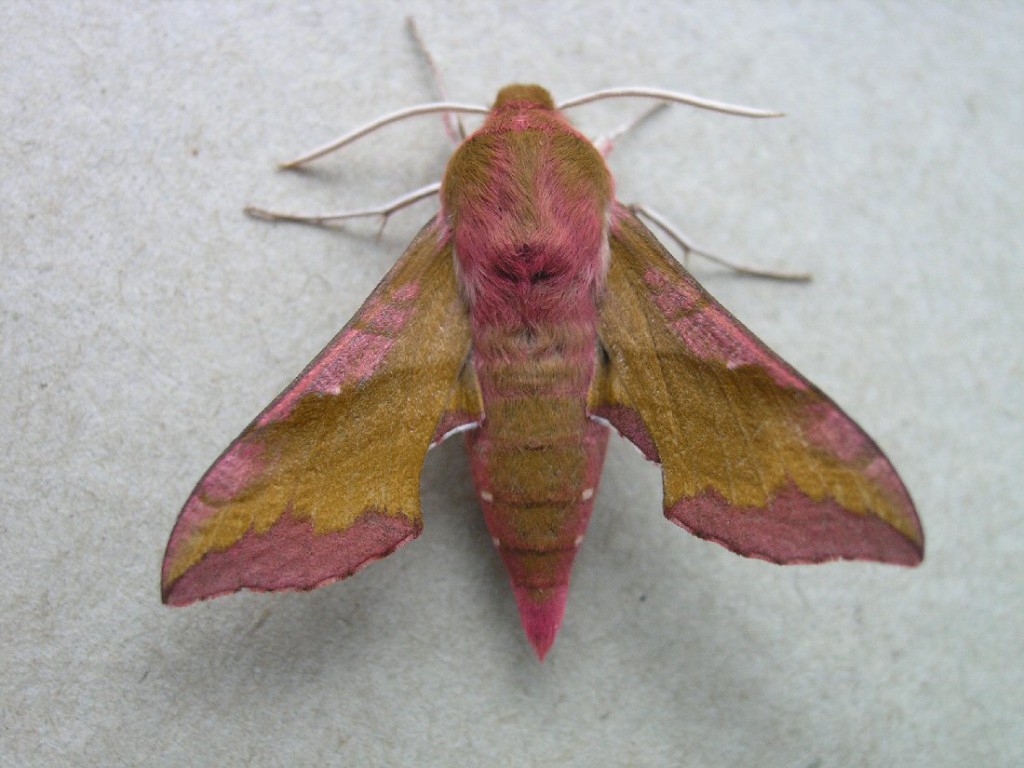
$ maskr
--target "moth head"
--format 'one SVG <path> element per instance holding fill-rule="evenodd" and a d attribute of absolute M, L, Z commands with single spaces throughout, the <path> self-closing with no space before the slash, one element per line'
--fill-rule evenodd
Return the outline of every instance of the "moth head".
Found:
<path fill-rule="evenodd" d="M 541 86 L 528 84 L 514 84 L 502 88 L 498 93 L 493 106 L 493 110 L 499 110 L 514 105 L 519 109 L 532 107 L 548 110 L 555 110 L 555 104 L 549 92 Z"/>

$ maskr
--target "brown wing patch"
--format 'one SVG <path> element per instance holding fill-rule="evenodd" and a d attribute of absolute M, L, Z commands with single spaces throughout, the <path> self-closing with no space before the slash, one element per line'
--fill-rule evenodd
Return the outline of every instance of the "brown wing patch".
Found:
<path fill-rule="evenodd" d="M 444 413 L 437 426 L 431 445 L 437 445 L 453 433 L 478 426 L 484 415 L 483 399 L 472 358 L 470 355 L 464 363 Z"/>

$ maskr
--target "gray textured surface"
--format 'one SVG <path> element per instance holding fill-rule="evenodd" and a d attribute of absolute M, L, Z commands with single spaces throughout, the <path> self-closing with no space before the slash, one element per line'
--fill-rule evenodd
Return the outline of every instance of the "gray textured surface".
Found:
<path fill-rule="evenodd" d="M 7 765 L 255 765 L 1007 766 L 1023 764 L 1024 543 L 1018 489 L 1024 458 L 1023 116 L 1024 13 L 1018 3 L 645 3 L 642 15 L 619 3 L 512 4 L 447 1 L 402 3 L 315 3 L 5 3 L 0 11 L 0 205 L 0 440 L 5 458 L 0 484 L 0 763 Z M 547 663 L 538 665 L 520 632 L 513 600 L 476 509 L 465 460 L 457 442 L 431 453 L 422 479 L 427 530 L 420 541 L 351 580 L 307 595 L 237 596 L 178 611 L 161 607 L 156 586 L 162 549 L 181 501 L 216 454 L 348 318 L 429 213 L 429 206 L 397 216 L 378 244 L 372 222 L 342 233 L 250 222 L 239 211 L 249 201 L 307 210 L 378 202 L 436 178 L 448 149 L 437 120 L 428 117 L 363 142 L 304 175 L 275 174 L 272 163 L 387 110 L 428 99 L 429 81 L 402 29 L 404 13 L 415 12 L 459 100 L 485 102 L 508 80 L 542 81 L 561 98 L 616 84 L 659 85 L 789 111 L 770 125 L 674 108 L 621 145 L 612 158 L 622 199 L 649 202 L 721 252 L 767 266 L 813 270 L 809 288 L 735 279 L 698 264 L 697 276 L 744 321 L 855 415 L 895 460 L 919 504 L 929 541 L 925 566 L 915 571 L 861 564 L 785 569 L 743 559 L 687 536 L 661 518 L 658 473 L 619 440 L 612 448 L 591 531 L 579 557 L 565 627 Z M 594 133 L 620 122 L 615 107 L 595 106 L 575 114 Z"/>

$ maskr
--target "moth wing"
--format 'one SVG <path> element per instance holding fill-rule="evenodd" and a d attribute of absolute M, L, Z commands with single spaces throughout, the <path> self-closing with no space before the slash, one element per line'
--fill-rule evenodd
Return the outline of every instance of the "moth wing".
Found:
<path fill-rule="evenodd" d="M 483 418 L 484 411 L 482 395 L 471 356 L 466 358 L 450 397 L 443 416 L 437 425 L 431 447 L 435 446 L 454 434 L 477 428 Z"/>
<path fill-rule="evenodd" d="M 674 260 L 636 217 L 619 208 L 611 233 L 611 257 L 605 294 L 599 312 L 599 336 L 605 352 L 591 397 L 591 413 L 608 421 L 663 468 L 665 516 L 696 535 L 719 543 L 740 554 L 781 563 L 808 563 L 839 559 L 868 559 L 914 566 L 923 558 L 923 533 L 912 502 L 894 468 L 872 440 L 822 392 L 779 358 L 721 306 Z"/>
<path fill-rule="evenodd" d="M 163 602 L 181 605 L 247 588 L 257 590 L 308 590 L 345 577 L 415 538 L 422 529 L 419 495 L 420 470 L 469 352 L 469 318 L 457 291 L 451 248 L 428 224 L 355 315 L 298 378 L 259 415 L 209 469 L 186 502 L 168 542 L 162 573 Z"/>

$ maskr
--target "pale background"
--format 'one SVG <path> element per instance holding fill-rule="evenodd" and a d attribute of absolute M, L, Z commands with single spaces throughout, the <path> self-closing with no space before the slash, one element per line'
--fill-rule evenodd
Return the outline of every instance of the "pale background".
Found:
<path fill-rule="evenodd" d="M 1012 766 L 1024 764 L 1024 543 L 1019 502 L 1024 453 L 1024 211 L 1024 7 L 1018 3 L 532 2 L 36 3 L 6 1 L 0 9 L 0 264 L 0 432 L 4 461 L 0 487 L 0 760 L 4 765 L 701 766 Z M 816 280 L 806 288 L 736 278 L 697 263 L 697 277 L 756 332 L 857 417 L 897 464 L 920 507 L 929 546 L 919 570 L 860 563 L 786 569 L 741 558 L 689 536 L 661 518 L 659 472 L 619 439 L 612 446 L 590 533 L 579 556 L 565 626 L 547 662 L 539 665 L 522 635 L 506 577 L 488 541 L 458 440 L 431 453 L 422 478 L 426 528 L 421 540 L 348 581 L 307 595 L 239 595 L 176 611 L 159 604 L 158 575 L 165 539 L 190 488 L 223 447 L 347 320 L 431 211 L 430 203 L 395 217 L 378 244 L 373 221 L 340 232 L 254 222 L 240 213 L 250 201 L 309 211 L 379 202 L 437 178 L 449 148 L 437 118 L 425 117 L 366 140 L 304 174 L 277 174 L 272 164 L 393 108 L 431 100 L 429 79 L 402 26 L 405 14 L 414 12 L 458 99 L 486 104 L 507 81 L 541 81 L 561 99 L 612 85 L 658 85 L 788 111 L 786 120 L 758 122 L 674 108 L 619 145 L 612 159 L 622 200 L 648 202 L 720 252 L 768 267 L 812 270 Z M 613 128 L 639 104 L 579 108 L 575 119 L 591 134 Z"/>

